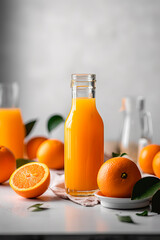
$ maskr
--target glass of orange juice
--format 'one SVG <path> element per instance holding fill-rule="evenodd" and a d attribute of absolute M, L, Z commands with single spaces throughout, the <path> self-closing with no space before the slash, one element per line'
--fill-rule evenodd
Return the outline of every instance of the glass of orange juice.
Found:
<path fill-rule="evenodd" d="M 2 145 L 8 148 L 12 151 L 15 156 L 15 158 L 21 158 L 23 157 L 24 147 L 24 138 L 25 132 L 20 109 L 18 107 L 18 102 L 19 90 L 18 85 L 15 81 L 11 83 L 0 83 L 0 145 Z"/>
<path fill-rule="evenodd" d="M 97 174 L 100 167 L 104 161 L 104 130 L 103 123 L 102 119 L 97 110 L 96 105 L 95 97 L 96 83 L 96 74 L 73 74 L 71 83 L 72 89 L 72 106 L 69 114 L 66 120 L 65 125 L 65 135 L 64 139 L 65 145 L 65 184 L 66 192 L 71 195 L 80 196 L 92 195 L 97 188 Z"/>

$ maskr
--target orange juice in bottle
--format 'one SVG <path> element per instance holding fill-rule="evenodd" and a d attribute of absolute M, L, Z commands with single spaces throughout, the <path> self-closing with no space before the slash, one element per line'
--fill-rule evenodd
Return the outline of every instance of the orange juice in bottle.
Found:
<path fill-rule="evenodd" d="M 15 156 L 15 158 L 21 158 L 23 157 L 24 145 L 24 134 L 25 136 L 24 125 L 22 119 L 21 112 L 19 108 L 17 108 L 18 89 L 18 85 L 15 83 L 1 83 L 0 86 L 0 145 L 2 145 L 8 148 L 12 151 Z"/>
<path fill-rule="evenodd" d="M 95 96 L 95 86 L 96 78 L 95 74 L 72 74 L 72 105 L 71 110 L 65 123 L 65 185 L 67 193 L 74 195 L 84 196 L 93 194 L 97 188 L 97 174 L 100 167 L 104 161 L 104 131 L 103 122 L 101 117 L 98 112 L 96 107 Z"/>

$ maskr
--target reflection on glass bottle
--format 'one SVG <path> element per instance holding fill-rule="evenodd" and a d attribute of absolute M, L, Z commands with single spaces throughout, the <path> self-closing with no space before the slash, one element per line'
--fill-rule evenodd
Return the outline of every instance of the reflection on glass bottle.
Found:
<path fill-rule="evenodd" d="M 123 111 L 124 117 L 123 125 L 121 133 L 120 146 L 120 151 L 122 152 L 126 152 L 135 162 L 137 161 L 138 151 L 138 144 L 141 138 L 142 139 L 146 139 L 148 143 L 151 143 L 152 139 L 152 122 L 150 113 L 145 111 L 145 99 L 142 97 L 136 97 L 138 98 L 131 97 L 127 97 L 122 99 L 122 106 L 121 110 Z"/>

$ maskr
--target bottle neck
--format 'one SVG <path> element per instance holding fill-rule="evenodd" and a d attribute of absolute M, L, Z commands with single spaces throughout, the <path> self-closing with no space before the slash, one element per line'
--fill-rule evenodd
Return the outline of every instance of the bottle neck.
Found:
<path fill-rule="evenodd" d="M 95 98 L 96 80 L 96 75 L 94 74 L 72 74 L 71 79 L 72 95 L 73 103 L 77 103 L 77 101 L 83 103 L 82 105 L 85 107 L 85 105 L 90 105 L 91 102 L 93 102 L 95 103 Z M 94 101 L 92 101 L 93 99 Z"/>
<path fill-rule="evenodd" d="M 72 90 L 72 97 L 73 99 L 78 98 L 95 98 L 95 88 L 89 87 L 76 87 L 78 86 L 74 87 L 73 85 Z"/>

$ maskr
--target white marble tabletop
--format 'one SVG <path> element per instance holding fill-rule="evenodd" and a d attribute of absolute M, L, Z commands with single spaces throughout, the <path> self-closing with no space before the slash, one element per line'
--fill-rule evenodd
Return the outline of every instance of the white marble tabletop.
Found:
<path fill-rule="evenodd" d="M 147 234 L 160 235 L 160 215 L 145 217 L 139 217 L 134 214 L 145 209 L 128 211 L 130 210 L 114 210 L 105 208 L 99 204 L 93 207 L 83 207 L 68 200 L 63 200 L 56 197 L 49 188 L 43 195 L 36 199 L 26 199 L 19 196 L 12 190 L 7 182 L 0 186 L 0 236 L 11 235 L 60 235 L 80 234 L 81 235 L 112 235 L 123 234 L 128 235 L 135 234 L 142 235 Z M 26 208 L 37 203 L 43 203 L 49 210 L 38 212 L 32 212 Z M 124 223 L 118 221 L 116 214 L 131 215 L 136 224 Z"/>

